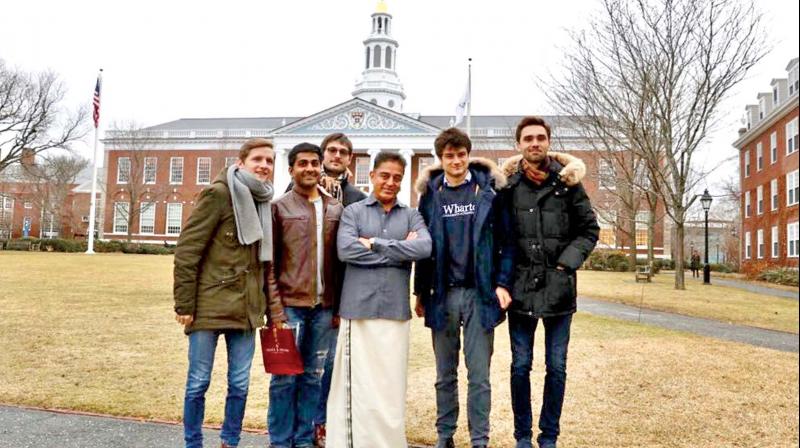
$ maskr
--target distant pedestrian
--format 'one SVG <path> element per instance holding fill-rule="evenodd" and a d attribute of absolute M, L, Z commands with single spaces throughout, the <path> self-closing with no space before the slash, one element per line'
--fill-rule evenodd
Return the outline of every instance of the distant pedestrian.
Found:
<path fill-rule="evenodd" d="M 701 260 L 699 253 L 695 250 L 693 250 L 691 255 L 690 264 L 690 268 L 692 272 L 693 278 L 699 278 L 699 272 Z"/>

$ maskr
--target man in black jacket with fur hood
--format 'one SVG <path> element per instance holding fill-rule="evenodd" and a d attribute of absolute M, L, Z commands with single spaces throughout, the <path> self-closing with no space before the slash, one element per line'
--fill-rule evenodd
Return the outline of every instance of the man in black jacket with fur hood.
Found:
<path fill-rule="evenodd" d="M 509 329 L 512 349 L 511 390 L 517 448 L 532 448 L 532 419 L 530 381 L 534 335 L 540 318 L 545 328 L 545 354 L 546 372 L 543 399 L 539 422 L 540 433 L 537 439 L 540 448 L 555 448 L 560 430 L 559 424 L 565 391 L 567 354 L 572 316 L 576 310 L 576 271 L 595 247 L 600 230 L 588 197 L 580 182 L 585 173 L 585 166 L 576 159 L 564 166 L 565 156 L 549 153 L 551 127 L 540 117 L 524 117 L 516 128 L 516 145 L 521 155 L 508 160 L 503 166 L 509 185 L 499 193 L 499 201 L 508 219 L 498 220 L 508 226 L 497 233 L 503 255 L 514 257 L 514 279 L 511 291 L 512 303 L 509 309 Z"/>

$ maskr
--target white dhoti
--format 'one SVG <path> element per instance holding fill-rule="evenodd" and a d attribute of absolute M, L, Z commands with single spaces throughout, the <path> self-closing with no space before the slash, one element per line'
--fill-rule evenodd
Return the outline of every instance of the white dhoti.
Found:
<path fill-rule="evenodd" d="M 331 385 L 327 408 L 327 448 L 407 448 L 405 425 L 406 399 L 410 322 L 378 319 L 360 320 L 342 319 L 338 339 Z"/>

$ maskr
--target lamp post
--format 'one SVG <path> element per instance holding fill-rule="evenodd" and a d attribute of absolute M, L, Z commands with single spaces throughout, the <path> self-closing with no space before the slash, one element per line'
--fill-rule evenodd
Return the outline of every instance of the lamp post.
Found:
<path fill-rule="evenodd" d="M 706 188 L 700 200 L 705 213 L 705 251 L 703 273 L 703 285 L 710 285 L 709 246 L 708 216 L 709 210 L 713 199 Z"/>

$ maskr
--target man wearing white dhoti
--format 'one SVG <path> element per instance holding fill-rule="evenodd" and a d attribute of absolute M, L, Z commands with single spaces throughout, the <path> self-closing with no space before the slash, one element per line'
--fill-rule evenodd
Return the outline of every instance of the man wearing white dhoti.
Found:
<path fill-rule="evenodd" d="M 405 419 L 410 310 L 409 297 L 409 281 L 412 262 L 430 256 L 431 239 L 421 215 L 415 210 L 396 200 L 406 167 L 405 160 L 397 154 L 381 153 L 376 158 L 370 177 L 374 191 L 369 197 L 346 208 L 341 218 L 337 241 L 339 259 L 347 265 L 340 303 L 341 323 L 328 402 L 327 448 L 406 448 Z"/>

